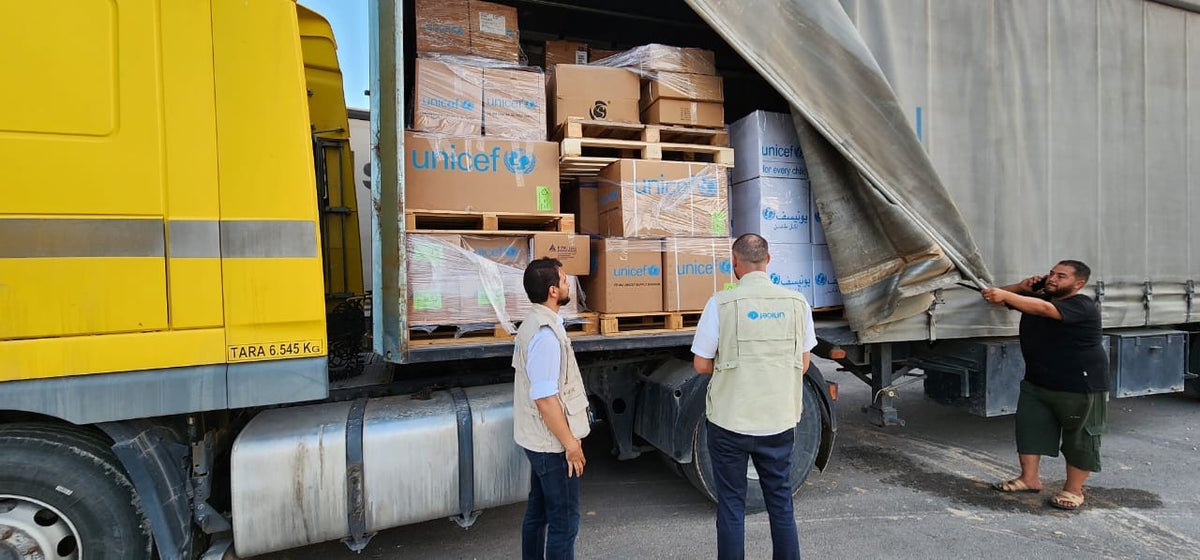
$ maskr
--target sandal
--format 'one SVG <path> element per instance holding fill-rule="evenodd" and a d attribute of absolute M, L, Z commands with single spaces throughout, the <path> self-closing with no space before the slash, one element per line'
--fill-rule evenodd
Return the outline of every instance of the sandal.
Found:
<path fill-rule="evenodd" d="M 1007 493 L 1021 492 L 1038 493 L 1042 490 L 1040 489 L 1035 489 L 1028 486 L 1024 481 L 1019 478 L 1013 478 L 1015 479 L 992 484 L 992 488 L 997 491 Z"/>
<path fill-rule="evenodd" d="M 1065 490 L 1061 490 L 1057 494 L 1047 501 L 1048 505 L 1059 509 L 1071 511 L 1079 509 L 1084 503 L 1084 496 L 1072 493 Z"/>

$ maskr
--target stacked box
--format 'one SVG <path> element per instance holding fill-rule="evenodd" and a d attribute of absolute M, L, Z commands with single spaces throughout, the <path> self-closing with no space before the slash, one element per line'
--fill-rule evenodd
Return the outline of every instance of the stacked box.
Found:
<path fill-rule="evenodd" d="M 477 136 L 482 134 L 483 128 L 484 88 L 484 72 L 481 68 L 429 59 L 417 59 L 415 66 L 415 81 L 413 121 L 413 130 L 423 132 L 462 136 Z"/>
<path fill-rule="evenodd" d="M 639 123 L 639 82 L 638 75 L 625 69 L 582 65 L 560 64 L 551 68 L 547 96 L 550 107 L 550 128 L 555 129 L 570 117 L 619 122 Z"/>
<path fill-rule="evenodd" d="M 591 240 L 591 273 L 585 280 L 586 305 L 589 309 L 603 313 L 625 313 L 658 312 L 663 310 L 663 302 L 662 240 L 608 238 Z"/>
<path fill-rule="evenodd" d="M 580 65 L 589 63 L 589 47 L 585 42 L 558 40 L 547 40 L 545 44 L 545 58 L 544 67 L 547 71 L 557 64 L 576 64 Z"/>
<path fill-rule="evenodd" d="M 546 93 L 544 75 L 535 68 L 488 68 L 482 69 L 483 83 L 482 116 L 484 135 L 519 140 L 546 141 Z"/>
<path fill-rule="evenodd" d="M 557 213 L 559 207 L 558 146 L 552 142 L 524 142 L 473 136 L 443 136 L 410 132 L 405 132 L 406 200 L 408 209 L 470 211 L 500 211 L 530 213 Z"/>
<path fill-rule="evenodd" d="M 599 194 L 600 228 L 603 235 L 615 237 L 655 237 L 678 236 L 701 237 L 728 236 L 728 191 L 725 168 L 714 164 L 648 160 L 620 159 L 602 169 L 599 179 Z"/>
<path fill-rule="evenodd" d="M 774 280 L 804 294 L 814 309 L 841 305 L 842 301 L 834 268 L 812 196 L 806 167 L 791 115 L 756 111 L 730 126 L 731 143 L 738 155 L 734 169 L 730 199 L 734 234 L 755 233 L 761 235 L 769 242 L 772 259 L 769 269 Z"/>
<path fill-rule="evenodd" d="M 650 124 L 676 125 L 706 127 L 724 127 L 723 90 L 723 82 L 720 76 L 666 72 L 654 72 L 646 75 L 643 81 L 640 102 L 641 117 L 643 122 Z"/>
<path fill-rule="evenodd" d="M 575 179 L 562 190 L 562 207 L 564 212 L 575 214 L 576 227 L 579 233 L 588 234 L 601 234 L 599 218 L 600 214 L 598 206 L 599 198 L 599 188 L 598 179 L 594 178 Z"/>
<path fill-rule="evenodd" d="M 514 63 L 518 63 L 520 59 L 519 36 L 516 8 L 477 0 L 416 0 L 415 10 L 417 53 L 422 56 L 432 54 L 469 55 Z"/>
<path fill-rule="evenodd" d="M 672 237 L 664 240 L 663 247 L 664 273 L 663 305 L 665 311 L 691 311 L 703 309 L 710 297 L 715 293 L 736 286 L 731 257 L 732 238 L 684 238 Z"/>

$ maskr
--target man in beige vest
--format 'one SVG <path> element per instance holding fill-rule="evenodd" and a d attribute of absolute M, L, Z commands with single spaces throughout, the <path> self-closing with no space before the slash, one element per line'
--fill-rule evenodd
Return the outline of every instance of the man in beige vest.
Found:
<path fill-rule="evenodd" d="M 570 302 L 569 285 L 560 260 L 543 257 L 531 263 L 524 272 L 523 285 L 533 307 L 516 333 L 514 353 L 514 440 L 524 449 L 531 464 L 531 487 L 522 529 L 522 558 L 526 560 L 538 559 L 570 559 L 574 557 L 574 544 L 579 524 L 579 497 L 580 479 L 586 461 L 580 441 L 589 433 L 588 401 L 578 366 L 561 318 L 558 314 L 560 307 Z"/>
<path fill-rule="evenodd" d="M 753 461 L 768 510 L 774 559 L 800 559 L 798 532 L 793 514 L 791 472 L 795 427 L 801 418 L 803 377 L 816 341 L 810 307 L 803 295 L 774 284 L 765 271 L 770 260 L 767 241 L 757 234 L 744 234 L 732 246 L 734 273 L 740 282 L 736 288 L 714 295 L 703 310 L 692 347 L 696 372 L 711 376 L 707 396 L 707 440 L 718 499 L 717 522 L 718 559 L 744 559 L 744 525 L 748 459 Z"/>

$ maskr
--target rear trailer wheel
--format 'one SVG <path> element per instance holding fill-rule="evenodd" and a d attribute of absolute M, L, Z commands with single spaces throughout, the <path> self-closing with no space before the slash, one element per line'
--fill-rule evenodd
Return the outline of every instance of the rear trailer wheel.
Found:
<path fill-rule="evenodd" d="M 104 440 L 95 435 L 70 427 L 27 424 L 0 426 L 0 559 L 93 560 L 125 559 L 148 560 L 152 557 L 152 539 L 133 486 Z"/>
<path fill-rule="evenodd" d="M 795 427 L 795 443 L 792 456 L 791 480 L 793 496 L 798 493 L 814 465 L 821 441 L 821 423 L 820 404 L 810 384 L 806 384 L 803 397 L 803 410 L 801 420 Z M 716 502 L 715 485 L 712 472 L 712 463 L 707 444 L 707 423 L 702 416 L 693 431 L 693 462 L 680 465 L 690 483 L 711 500 Z M 761 488 L 753 465 L 750 461 L 747 467 L 747 486 L 746 509 L 747 513 L 756 513 L 766 510 Z"/>

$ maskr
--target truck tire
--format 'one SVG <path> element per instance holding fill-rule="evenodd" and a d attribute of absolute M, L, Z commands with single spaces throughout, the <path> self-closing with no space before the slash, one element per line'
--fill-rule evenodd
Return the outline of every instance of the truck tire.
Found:
<path fill-rule="evenodd" d="M 821 404 L 813 392 L 815 390 L 812 383 L 806 383 L 803 399 L 803 410 L 801 420 L 795 428 L 795 444 L 793 449 L 791 477 L 793 495 L 798 493 L 814 465 L 821 441 Z M 693 461 L 681 466 L 688 481 L 712 501 L 716 502 L 715 485 L 713 480 L 711 458 L 708 451 L 706 422 L 702 415 L 697 423 L 693 433 Z M 759 481 L 748 473 L 748 479 L 746 502 L 746 513 L 756 513 L 765 511 L 765 505 Z"/>
<path fill-rule="evenodd" d="M 132 484 L 107 444 L 100 436 L 72 427 L 43 424 L 0 425 L 0 556 L 20 558 L 111 560 L 125 559 L 148 560 L 153 557 L 153 539 Z"/>

